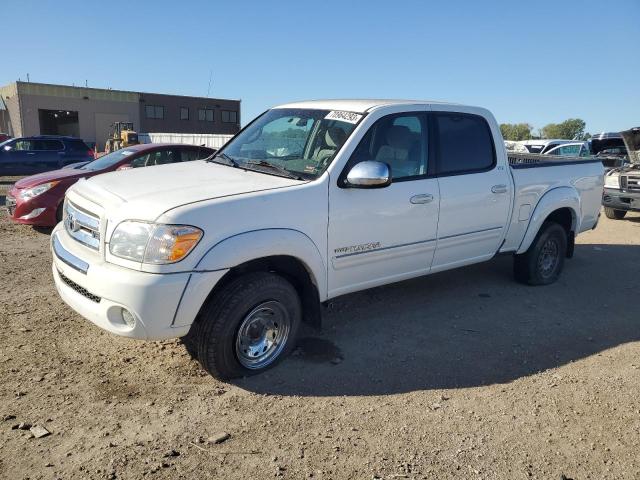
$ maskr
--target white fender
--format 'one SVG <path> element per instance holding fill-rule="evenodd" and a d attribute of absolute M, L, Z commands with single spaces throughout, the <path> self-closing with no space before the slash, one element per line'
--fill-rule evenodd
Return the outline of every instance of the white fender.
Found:
<path fill-rule="evenodd" d="M 565 207 L 570 209 L 572 213 L 572 231 L 578 232 L 581 215 L 581 206 L 579 193 L 573 188 L 564 186 L 552 189 L 545 193 L 537 204 L 530 221 L 522 242 L 516 253 L 520 254 L 526 252 L 533 242 L 543 223 L 550 214 L 554 211 Z"/>
<path fill-rule="evenodd" d="M 289 229 L 265 229 L 238 234 L 223 240 L 212 246 L 200 260 L 194 269 L 195 272 L 223 270 L 228 269 L 249 261 L 271 256 L 285 255 L 297 258 L 304 264 L 311 277 L 312 282 L 316 285 L 321 300 L 327 300 L 327 268 L 318 247 L 309 237 L 300 231 Z"/>

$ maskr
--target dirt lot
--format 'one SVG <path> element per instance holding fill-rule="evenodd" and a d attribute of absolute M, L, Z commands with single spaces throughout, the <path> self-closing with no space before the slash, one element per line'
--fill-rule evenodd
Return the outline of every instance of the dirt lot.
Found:
<path fill-rule="evenodd" d="M 499 258 L 491 262 L 340 298 L 327 308 L 323 333 L 308 331 L 295 355 L 267 374 L 229 384 L 212 379 L 190 358 L 181 342 L 140 343 L 106 334 L 72 312 L 56 295 L 50 274 L 49 234 L 9 223 L 5 211 L 0 215 L 0 416 L 0 478 L 63 479 L 212 478 L 393 478 L 606 479 L 640 478 L 640 315 L 638 296 L 640 277 L 640 214 L 621 221 L 602 220 L 597 230 L 583 235 L 559 283 L 549 287 L 529 288 L 512 282 L 510 257 Z M 22 422 L 45 427 L 52 434 L 34 439 L 29 431 L 13 428 Z M 207 439 L 223 432 L 231 435 L 224 443 L 212 444 Z M 9 182 L 0 178 L 0 202 Z"/>

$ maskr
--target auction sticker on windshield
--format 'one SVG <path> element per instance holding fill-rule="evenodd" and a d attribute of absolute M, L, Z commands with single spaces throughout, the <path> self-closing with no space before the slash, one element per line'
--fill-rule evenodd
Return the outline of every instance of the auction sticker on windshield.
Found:
<path fill-rule="evenodd" d="M 326 115 L 325 119 L 332 120 L 336 120 L 345 122 L 355 124 L 362 118 L 361 114 L 345 111 L 332 111 Z"/>

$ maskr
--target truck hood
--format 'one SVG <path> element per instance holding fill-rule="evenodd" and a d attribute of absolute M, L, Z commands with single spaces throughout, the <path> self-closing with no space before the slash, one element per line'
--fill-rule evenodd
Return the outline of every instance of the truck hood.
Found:
<path fill-rule="evenodd" d="M 629 155 L 629 159 L 630 163 L 640 164 L 640 127 L 635 127 L 620 133 L 623 139 Z"/>
<path fill-rule="evenodd" d="M 193 161 L 165 165 L 119 171 L 99 175 L 77 183 L 72 188 L 73 192 L 108 210 L 115 208 L 124 208 L 129 218 L 154 220 L 163 213 L 179 206 L 207 200 L 292 186 L 305 182 L 204 161 Z"/>

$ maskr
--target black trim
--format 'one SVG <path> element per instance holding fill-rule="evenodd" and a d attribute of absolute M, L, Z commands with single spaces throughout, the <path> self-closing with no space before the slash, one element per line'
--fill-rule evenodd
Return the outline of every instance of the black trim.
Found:
<path fill-rule="evenodd" d="M 570 165 L 578 164 L 597 163 L 601 163 L 601 160 L 597 159 L 586 159 L 588 160 L 565 161 L 554 161 L 533 163 L 519 164 L 510 164 L 511 169 L 524 169 L 531 168 L 548 167 Z"/>
<path fill-rule="evenodd" d="M 463 112 L 443 111 L 438 111 L 437 110 L 429 112 L 433 118 L 432 122 L 434 131 L 434 138 L 437 144 L 437 154 L 435 158 L 436 168 L 435 176 L 439 178 L 444 177 L 463 175 L 488 172 L 494 170 L 497 166 L 497 153 L 493 133 L 487 120 L 483 115 L 473 114 Z M 487 131 L 492 145 L 493 161 L 490 166 L 480 169 L 465 170 L 440 173 L 441 162 L 440 137 L 438 126 L 435 120 L 435 116 L 454 116 L 475 117 L 481 120 Z"/>
<path fill-rule="evenodd" d="M 438 237 L 438 241 L 446 239 L 468 235 L 479 233 L 481 233 L 498 230 L 505 228 L 505 227 L 500 226 L 502 227 L 492 227 L 484 229 L 467 232 L 458 234 L 451 235 L 440 237 Z"/>

